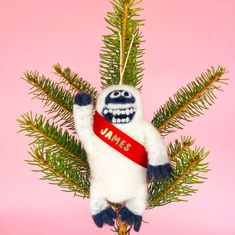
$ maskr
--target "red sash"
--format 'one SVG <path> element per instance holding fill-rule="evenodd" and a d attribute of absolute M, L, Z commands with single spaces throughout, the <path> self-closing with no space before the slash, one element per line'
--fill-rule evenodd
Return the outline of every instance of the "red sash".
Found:
<path fill-rule="evenodd" d="M 94 133 L 103 141 L 126 157 L 145 168 L 147 167 L 148 160 L 147 159 L 147 153 L 143 145 L 142 145 L 132 138 L 120 130 L 111 123 L 108 121 L 103 117 L 96 111 L 94 117 L 94 126 L 93 124 Z"/>

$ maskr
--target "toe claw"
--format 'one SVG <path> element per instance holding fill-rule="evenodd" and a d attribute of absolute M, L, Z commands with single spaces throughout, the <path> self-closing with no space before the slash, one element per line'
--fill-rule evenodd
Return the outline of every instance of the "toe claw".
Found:
<path fill-rule="evenodd" d="M 92 216 L 94 223 L 100 228 L 104 227 L 103 226 L 103 221 L 100 213 L 97 214 Z"/>
<path fill-rule="evenodd" d="M 126 207 L 125 206 L 120 209 L 119 213 L 121 217 L 121 219 L 129 225 L 134 225 L 134 230 L 138 232 L 140 229 L 141 224 L 142 220 L 142 216 L 136 215 L 132 212 Z"/>
<path fill-rule="evenodd" d="M 140 229 L 142 221 L 142 216 L 137 215 L 135 216 L 134 227 L 134 231 L 138 232 Z"/>
<path fill-rule="evenodd" d="M 101 215 L 104 223 L 109 225 L 112 226 L 114 225 L 114 223 L 113 219 L 109 216 L 107 212 L 103 212 L 105 213 L 101 213 L 103 214 Z"/>
<path fill-rule="evenodd" d="M 113 219 L 116 219 L 117 218 L 117 214 L 116 213 L 113 209 L 114 208 L 110 207 L 107 209 L 108 214 L 109 213 Z"/>
<path fill-rule="evenodd" d="M 101 228 L 105 224 L 109 224 L 107 225 L 113 226 L 114 224 L 114 220 L 117 216 L 115 211 L 110 207 L 92 216 L 93 219 L 96 225 Z"/>

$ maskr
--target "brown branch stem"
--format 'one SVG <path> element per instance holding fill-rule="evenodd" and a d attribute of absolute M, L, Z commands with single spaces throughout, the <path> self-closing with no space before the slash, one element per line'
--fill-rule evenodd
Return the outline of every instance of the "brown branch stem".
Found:
<path fill-rule="evenodd" d="M 118 235 L 130 235 L 130 229 L 131 229 L 126 222 L 122 221 L 119 214 L 119 211 L 122 206 L 122 204 L 116 204 L 109 202 L 109 204 L 113 207 L 117 214 L 117 220 L 116 218 L 114 229 L 115 227 L 115 233 L 116 231 Z"/>

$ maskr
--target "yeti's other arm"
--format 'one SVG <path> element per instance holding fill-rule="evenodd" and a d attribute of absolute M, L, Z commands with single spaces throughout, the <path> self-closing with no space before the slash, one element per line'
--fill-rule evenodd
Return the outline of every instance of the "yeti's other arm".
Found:
<path fill-rule="evenodd" d="M 172 169 L 170 165 L 167 153 L 166 148 L 158 131 L 154 128 L 152 124 L 146 122 L 144 127 L 145 139 L 145 147 L 148 154 L 148 161 L 147 176 L 147 180 L 150 181 L 153 177 L 155 180 L 159 180 L 161 178 L 165 179 L 171 176 L 172 170 Z"/>

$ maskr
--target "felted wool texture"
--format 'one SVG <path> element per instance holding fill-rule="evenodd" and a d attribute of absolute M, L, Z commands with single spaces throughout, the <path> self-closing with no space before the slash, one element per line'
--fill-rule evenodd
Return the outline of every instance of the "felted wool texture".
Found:
<path fill-rule="evenodd" d="M 73 108 L 75 125 L 78 136 L 86 151 L 91 172 L 90 187 L 90 210 L 92 215 L 96 214 L 108 207 L 108 202 L 119 203 L 125 202 L 127 208 L 137 215 L 142 216 L 147 204 L 147 192 L 146 169 L 127 158 L 104 142 L 95 135 L 93 131 L 93 108 L 92 104 L 81 106 L 75 104 Z M 132 120 L 128 123 L 118 123 L 112 124 L 128 135 L 137 141 L 145 147 L 148 154 L 148 161 L 150 165 L 156 166 L 165 164 L 169 162 L 165 146 L 160 135 L 154 127 L 148 122 L 143 119 L 143 111 L 141 99 L 139 92 L 133 87 L 126 85 L 113 85 L 103 90 L 99 95 L 97 99 L 96 109 L 98 113 L 102 115 L 102 111 L 107 104 L 105 104 L 105 99 L 110 92 L 117 90 L 125 90 L 131 93 L 135 99 L 135 103 L 130 105 L 137 111 Z M 115 110 L 129 108 L 128 104 L 122 104 L 118 103 L 109 105 L 109 109 Z"/>

